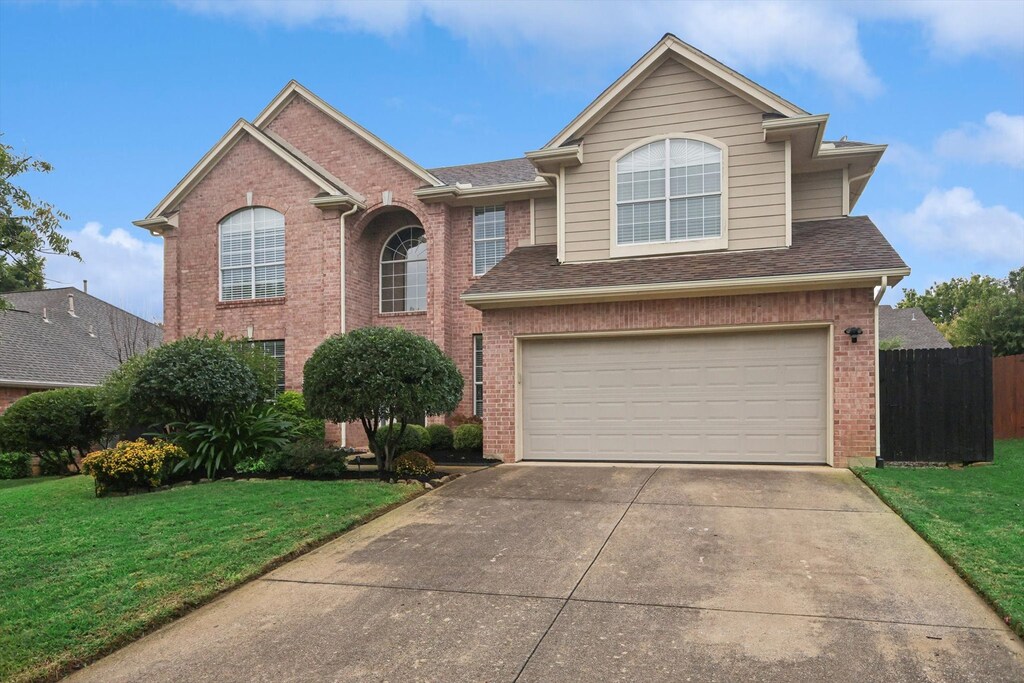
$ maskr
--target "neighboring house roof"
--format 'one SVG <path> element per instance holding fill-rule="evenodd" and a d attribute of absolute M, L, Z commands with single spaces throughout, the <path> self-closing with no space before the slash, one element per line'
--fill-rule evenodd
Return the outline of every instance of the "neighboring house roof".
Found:
<path fill-rule="evenodd" d="M 162 328 L 75 288 L 67 287 L 37 291 L 2 294 L 13 308 L 0 311 L 0 385 L 37 387 L 56 386 L 90 386 L 99 384 L 108 374 L 120 365 L 118 348 L 123 359 L 127 352 L 140 353 L 161 343 L 163 334 Z M 69 295 L 73 295 L 75 317 L 69 313 Z M 49 322 L 43 319 L 43 308 Z"/>
<path fill-rule="evenodd" d="M 919 307 L 906 308 L 896 308 L 886 305 L 880 305 L 878 313 L 879 340 L 888 340 L 897 338 L 901 341 L 900 348 L 905 349 L 932 348 L 952 348 L 950 343 Z"/>
<path fill-rule="evenodd" d="M 728 282 L 730 286 L 748 286 L 761 281 L 778 285 L 778 280 L 784 278 L 809 284 L 814 281 L 886 275 L 902 276 L 909 273 L 908 267 L 869 218 L 862 216 L 827 220 L 807 221 L 794 224 L 792 246 L 787 249 L 750 250 L 558 264 L 555 245 L 520 247 L 514 250 L 467 290 L 462 297 L 467 303 L 492 304 L 506 294 L 509 301 L 545 293 L 565 292 L 567 296 L 604 295 L 615 296 L 618 292 L 710 288 L 716 283 Z"/>
<path fill-rule="evenodd" d="M 431 173 L 447 185 L 464 184 L 469 184 L 475 187 L 497 185 L 520 182 L 527 182 L 535 180 L 537 176 L 537 170 L 529 159 L 523 157 L 510 159 L 428 169 Z"/>

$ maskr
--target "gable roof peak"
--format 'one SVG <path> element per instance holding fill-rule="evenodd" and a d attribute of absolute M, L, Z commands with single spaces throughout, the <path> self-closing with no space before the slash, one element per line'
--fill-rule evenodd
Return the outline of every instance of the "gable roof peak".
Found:
<path fill-rule="evenodd" d="M 767 113 L 776 113 L 786 117 L 809 115 L 806 111 L 753 81 L 670 33 L 666 33 L 661 39 L 612 84 L 607 88 L 561 131 L 546 144 L 544 148 L 557 147 L 576 137 L 623 99 L 655 68 L 660 65 L 667 56 L 673 57 L 712 81 L 761 108 Z"/>
<path fill-rule="evenodd" d="M 327 116 L 365 141 L 431 186 L 440 186 L 444 184 L 426 169 L 344 114 L 293 78 L 259 114 L 252 122 L 257 129 L 265 130 L 295 97 L 300 97 Z"/>

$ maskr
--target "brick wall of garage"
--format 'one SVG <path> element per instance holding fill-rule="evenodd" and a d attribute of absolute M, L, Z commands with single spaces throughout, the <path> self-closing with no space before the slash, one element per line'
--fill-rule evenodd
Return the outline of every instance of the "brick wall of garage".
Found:
<path fill-rule="evenodd" d="M 739 326 L 754 326 L 787 323 L 830 323 L 834 326 L 833 371 L 833 465 L 846 468 L 850 458 L 875 456 L 875 389 L 873 292 L 866 288 L 674 299 L 485 310 L 483 317 L 485 396 L 485 453 L 510 461 L 515 460 L 515 338 L 520 335 L 535 334 Z M 865 331 L 856 345 L 841 331 L 852 325 Z"/>

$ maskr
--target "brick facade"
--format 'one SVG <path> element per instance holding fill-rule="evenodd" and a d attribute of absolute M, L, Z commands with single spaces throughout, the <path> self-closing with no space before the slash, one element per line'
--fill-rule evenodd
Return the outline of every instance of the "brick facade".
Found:
<path fill-rule="evenodd" d="M 9 406 L 19 399 L 29 394 L 40 390 L 38 389 L 23 387 L 11 387 L 5 386 L 0 388 L 0 414 L 6 411 Z"/>
<path fill-rule="evenodd" d="M 398 325 L 434 340 L 453 359 L 467 381 L 458 413 L 473 413 L 473 334 L 485 335 L 485 452 L 508 460 L 514 458 L 514 336 L 531 333 L 828 321 L 838 330 L 854 324 L 866 330 L 862 342 L 853 348 L 844 335 L 836 333 L 834 361 L 835 465 L 844 466 L 848 457 L 874 455 L 874 409 L 873 304 L 870 290 L 847 290 L 493 310 L 483 313 L 464 304 L 459 297 L 473 282 L 472 207 L 422 203 L 413 193 L 423 180 L 303 99 L 295 97 L 267 127 L 366 198 L 367 207 L 345 218 L 345 326 Z M 320 188 L 261 144 L 246 135 L 231 148 L 179 204 L 178 227 L 165 232 L 165 341 L 196 333 L 221 331 L 237 337 L 251 332 L 255 340 L 285 339 L 286 388 L 301 390 L 303 364 L 323 339 L 342 330 L 342 248 L 338 210 L 323 211 L 308 203 Z M 285 216 L 286 296 L 279 299 L 219 302 L 219 221 L 248 205 L 252 205 L 273 208 Z M 425 312 L 386 314 L 379 313 L 379 258 L 384 243 L 399 227 L 422 225 L 428 240 L 428 304 Z M 530 236 L 530 201 L 506 202 L 506 251 L 511 251 Z M 353 424 L 346 428 L 347 444 L 358 446 L 367 444 L 361 426 Z M 328 436 L 339 439 L 341 430 L 332 424 Z M 392 193 L 390 203 L 384 204 L 384 191 Z"/>
<path fill-rule="evenodd" d="M 785 323 L 827 323 L 833 325 L 833 382 L 834 466 L 845 467 L 851 457 L 875 457 L 875 389 L 873 292 L 869 289 L 855 289 L 640 301 L 489 310 L 484 313 L 484 415 L 485 453 L 509 462 L 515 461 L 516 401 L 515 337 L 528 334 L 741 326 L 755 326 Z M 855 346 L 841 330 L 853 325 L 865 331 Z"/>

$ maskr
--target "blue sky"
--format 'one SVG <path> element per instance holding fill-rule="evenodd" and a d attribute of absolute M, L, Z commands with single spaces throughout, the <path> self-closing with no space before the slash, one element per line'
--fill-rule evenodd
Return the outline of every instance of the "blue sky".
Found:
<path fill-rule="evenodd" d="M 26 188 L 70 214 L 66 227 L 86 261 L 52 258 L 46 270 L 52 286 L 90 281 L 90 291 L 151 319 L 161 318 L 161 243 L 134 226 L 239 117 L 250 119 L 293 77 L 426 167 L 513 157 L 545 143 L 668 30 L 813 113 L 831 113 L 828 135 L 891 145 L 855 212 L 871 216 L 915 272 L 903 285 L 924 288 L 936 280 L 978 272 L 1001 276 L 1024 260 L 1024 2 L 594 3 L 592 13 L 558 0 L 478 3 L 423 1 L 369 2 L 222 0 L 191 2 L 0 2 L 0 130 L 7 145 L 54 163 L 53 174 L 26 178 Z"/>

